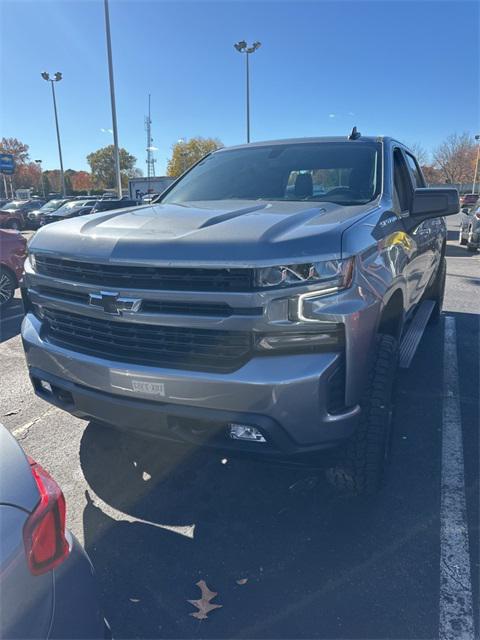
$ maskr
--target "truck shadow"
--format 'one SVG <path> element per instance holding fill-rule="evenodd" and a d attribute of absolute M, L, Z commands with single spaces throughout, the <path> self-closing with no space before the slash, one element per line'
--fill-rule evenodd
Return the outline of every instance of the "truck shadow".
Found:
<path fill-rule="evenodd" d="M 421 346 L 431 358 L 419 356 L 416 368 L 399 375 L 393 462 L 388 487 L 374 497 L 355 498 L 338 495 L 325 483 L 322 471 L 282 467 L 246 459 L 222 459 L 221 454 L 144 439 L 89 424 L 83 435 L 80 453 L 81 466 L 89 488 L 83 517 L 85 546 L 93 562 L 100 581 L 105 611 L 116 638 L 139 637 L 188 638 L 409 637 L 413 628 L 417 637 L 436 637 L 438 600 L 439 477 L 442 376 L 442 328 L 433 328 Z M 203 579 L 218 595 L 214 602 L 224 605 L 201 622 L 189 616 L 196 609 L 186 601 L 201 597 L 196 582 Z"/>

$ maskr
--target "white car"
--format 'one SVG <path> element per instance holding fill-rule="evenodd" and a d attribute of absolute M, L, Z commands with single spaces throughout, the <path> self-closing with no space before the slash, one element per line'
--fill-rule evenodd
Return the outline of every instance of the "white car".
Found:
<path fill-rule="evenodd" d="M 461 210 L 461 216 L 459 234 L 459 245 L 466 245 L 468 251 L 475 252 L 480 248 L 480 205 L 477 205 L 470 209 L 463 207 Z"/>

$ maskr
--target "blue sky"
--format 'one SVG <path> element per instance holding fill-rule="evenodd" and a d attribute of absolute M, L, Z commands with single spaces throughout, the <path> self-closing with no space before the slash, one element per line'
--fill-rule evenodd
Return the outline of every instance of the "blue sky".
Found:
<path fill-rule="evenodd" d="M 262 41 L 262 47 L 252 56 L 252 140 L 317 135 L 345 135 L 355 123 L 364 134 L 390 134 L 408 143 L 420 142 L 428 151 L 453 132 L 479 131 L 479 4 L 475 2 L 431 0 L 391 0 L 247 2 L 235 1 L 210 2 L 110 0 L 110 10 L 120 144 L 137 157 L 137 166 L 145 171 L 145 140 L 144 123 L 148 93 L 152 94 L 153 134 L 157 160 L 157 174 L 164 172 L 171 145 L 180 137 L 217 136 L 227 145 L 245 142 L 244 87 L 244 59 L 231 45 L 240 39 Z M 1 136 L 15 136 L 30 145 L 32 159 L 42 158 L 44 168 L 58 168 L 51 95 L 39 72 L 60 70 L 65 77 L 57 86 L 65 168 L 87 169 L 86 154 L 112 141 L 103 6 L 101 1 L 0 0 L 1 94 Z"/>

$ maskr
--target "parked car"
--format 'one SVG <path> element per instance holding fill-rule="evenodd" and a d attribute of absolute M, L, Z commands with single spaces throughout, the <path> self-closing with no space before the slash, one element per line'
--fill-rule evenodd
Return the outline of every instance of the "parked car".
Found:
<path fill-rule="evenodd" d="M 16 231 L 0 229 L 0 310 L 4 309 L 12 300 L 21 278 L 27 251 L 26 252 L 27 243 L 21 234 Z"/>
<path fill-rule="evenodd" d="M 45 200 L 33 199 L 24 201 L 20 200 L 13 201 L 5 205 L 0 211 L 0 227 L 18 230 L 26 229 L 27 223 L 27 217 L 29 212 L 39 208 L 45 203 Z"/>
<path fill-rule="evenodd" d="M 466 245 L 468 251 L 475 252 L 480 248 L 480 205 L 477 205 L 471 208 L 462 207 L 460 223 L 459 238 L 459 245 Z"/>
<path fill-rule="evenodd" d="M 460 206 L 463 208 L 468 208 L 472 207 L 476 204 L 479 197 L 479 196 L 480 195 L 471 193 L 472 194 L 466 194 L 460 197 Z"/>
<path fill-rule="evenodd" d="M 40 226 L 54 222 L 91 213 L 97 201 L 95 200 L 84 199 L 86 200 L 72 200 L 67 202 L 57 209 L 53 211 L 47 212 L 42 215 L 39 222 Z"/>
<path fill-rule="evenodd" d="M 105 198 L 97 201 L 91 212 L 92 213 L 96 213 L 113 210 L 117 209 L 130 207 L 139 205 L 136 200 L 122 199 L 117 199 Z"/>
<path fill-rule="evenodd" d="M 10 199 L 0 199 L 0 209 L 1 209 L 11 201 Z"/>
<path fill-rule="evenodd" d="M 110 635 L 99 604 L 99 595 L 91 562 L 78 542 L 65 526 L 66 505 L 62 491 L 50 474 L 35 461 L 25 455 L 19 444 L 6 428 L 0 425 L 0 541 L 0 587 L 1 599 L 0 622 L 0 637 L 9 639 L 44 638 L 104 638 Z"/>
<path fill-rule="evenodd" d="M 44 215 L 55 211 L 61 207 L 71 199 L 67 198 L 60 198 L 58 199 L 52 199 L 48 201 L 40 207 L 32 210 L 27 214 L 27 227 L 31 229 L 38 229 L 40 225 L 40 221 Z"/>
<path fill-rule="evenodd" d="M 355 129 L 349 137 L 273 141 L 217 150 L 203 159 L 153 204 L 119 211 L 110 215 L 70 220 L 40 230 L 30 242 L 24 293 L 27 314 L 21 330 L 33 386 L 37 395 L 77 416 L 164 438 L 271 457 L 309 458 L 334 447 L 327 477 L 338 489 L 370 494 L 382 485 L 390 451 L 392 393 L 401 343 L 408 346 L 413 337 L 413 350 L 401 351 L 403 360 L 411 358 L 428 320 L 439 321 L 446 276 L 446 226 L 443 216 L 459 213 L 458 191 L 451 188 L 427 189 L 417 161 L 407 147 L 389 137 L 363 137 Z M 313 184 L 320 171 L 327 189 L 315 193 Z M 291 179 L 294 183 L 293 194 L 286 191 Z"/>

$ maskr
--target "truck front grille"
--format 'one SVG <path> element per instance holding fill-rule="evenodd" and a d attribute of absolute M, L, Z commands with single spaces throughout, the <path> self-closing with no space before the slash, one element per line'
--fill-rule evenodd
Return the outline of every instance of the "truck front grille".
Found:
<path fill-rule="evenodd" d="M 251 291 L 254 287 L 254 270 L 247 268 L 176 268 L 102 264 L 98 264 L 44 256 L 36 254 L 36 269 L 39 274 L 48 276 L 66 281 L 126 289 L 182 290 L 199 291 Z"/>
<path fill-rule="evenodd" d="M 162 326 L 99 319 L 52 309 L 45 309 L 44 337 L 53 344 L 110 360 L 160 367 L 210 371 L 222 373 L 234 371 L 242 366 L 250 357 L 252 344 L 250 332 L 224 331 Z"/>

